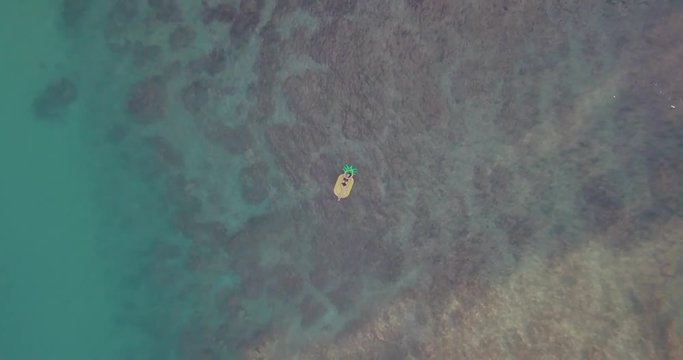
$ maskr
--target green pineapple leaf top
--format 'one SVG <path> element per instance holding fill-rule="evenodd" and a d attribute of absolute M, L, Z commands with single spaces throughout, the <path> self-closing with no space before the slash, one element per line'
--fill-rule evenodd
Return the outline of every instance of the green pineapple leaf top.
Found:
<path fill-rule="evenodd" d="M 349 165 L 348 163 L 343 166 L 343 172 L 345 173 L 349 173 L 353 176 L 355 176 L 357 173 L 357 169 L 350 164 Z"/>

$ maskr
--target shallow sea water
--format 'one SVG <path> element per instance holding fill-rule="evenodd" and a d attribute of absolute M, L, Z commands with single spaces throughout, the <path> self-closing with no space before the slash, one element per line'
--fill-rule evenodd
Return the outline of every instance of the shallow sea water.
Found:
<path fill-rule="evenodd" d="M 9 44 L 0 61 L 2 72 L 0 213 L 0 359 L 683 359 L 683 105 L 683 8 L 675 1 L 531 1 L 506 4 L 459 1 L 330 0 L 326 1 L 38 0 L 0 4 L 2 44 Z M 350 198 L 337 202 L 330 189 L 346 161 L 360 168 Z"/>
<path fill-rule="evenodd" d="M 0 245 L 0 283 L 2 288 L 0 338 L 0 358 L 7 359 L 151 359 L 159 350 L 149 336 L 153 309 L 165 306 L 150 299 L 154 294 L 145 290 L 145 279 L 131 281 L 141 276 L 146 257 L 144 253 L 153 239 L 163 233 L 159 212 L 153 209 L 155 200 L 149 185 L 130 176 L 112 155 L 97 145 L 102 139 L 92 137 L 93 129 L 113 115 L 107 105 L 111 89 L 97 89 L 97 81 L 112 83 L 114 67 L 96 51 L 97 45 L 77 43 L 61 22 L 61 3 L 52 1 L 2 2 L 2 42 L 8 47 L 2 58 L 2 125 L 1 138 L 3 170 L 0 179 L 2 206 L 2 229 Z M 65 76 L 78 84 L 78 97 L 63 113 L 46 119 L 37 118 L 33 110 L 33 100 L 45 89 L 46 84 Z M 132 311 L 130 303 L 145 307 L 145 311 Z"/>

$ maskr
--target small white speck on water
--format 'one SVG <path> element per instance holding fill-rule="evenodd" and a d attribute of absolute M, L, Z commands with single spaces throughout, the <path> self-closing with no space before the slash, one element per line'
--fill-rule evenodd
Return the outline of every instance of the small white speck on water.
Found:
<path fill-rule="evenodd" d="M 671 109 L 676 109 L 676 106 L 674 105 L 670 105 Z"/>

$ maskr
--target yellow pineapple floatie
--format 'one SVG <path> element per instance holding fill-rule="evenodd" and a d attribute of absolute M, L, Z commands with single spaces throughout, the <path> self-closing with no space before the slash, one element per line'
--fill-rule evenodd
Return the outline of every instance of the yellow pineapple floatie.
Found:
<path fill-rule="evenodd" d="M 338 176 L 336 183 L 333 190 L 335 195 L 339 201 L 344 198 L 348 197 L 353 186 L 354 182 L 353 176 L 357 173 L 357 169 L 350 164 L 345 164 L 343 168 L 343 173 Z"/>

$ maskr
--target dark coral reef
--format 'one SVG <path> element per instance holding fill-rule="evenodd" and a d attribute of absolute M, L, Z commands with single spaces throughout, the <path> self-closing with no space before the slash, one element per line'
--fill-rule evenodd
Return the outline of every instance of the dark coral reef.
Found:
<path fill-rule="evenodd" d="M 127 108 L 130 113 L 135 116 L 137 120 L 144 123 L 156 121 L 162 119 L 166 113 L 167 92 L 165 83 L 162 77 L 158 76 L 154 76 L 138 82 L 132 85 L 128 95 Z"/>
<path fill-rule="evenodd" d="M 155 181 L 162 177 L 175 228 L 189 240 L 181 265 L 200 279 L 189 291 L 199 297 L 183 345 L 188 358 L 225 358 L 236 348 L 246 359 L 551 358 L 673 358 L 682 339 L 675 328 L 683 319 L 662 322 L 673 281 L 681 276 L 672 259 L 683 251 L 674 241 L 683 211 L 683 132 L 678 111 L 683 108 L 680 78 L 682 39 L 683 10 L 670 3 L 537 1 L 478 4 L 445 0 L 203 1 L 189 12 L 174 0 L 118 0 L 112 4 L 105 37 L 112 50 L 130 55 L 143 76 L 129 88 L 125 109 L 141 126 L 116 124 L 109 141 L 120 144 L 132 138 L 127 126 L 158 134 L 142 136 L 149 159 L 141 162 Z M 42 113 L 58 112 L 75 99 L 68 83 L 57 83 L 36 100 Z M 360 168 L 351 197 L 339 202 L 331 192 L 332 183 L 347 161 Z M 221 288 L 227 273 L 240 280 Z M 161 44 L 138 36 L 148 30 Z"/>
<path fill-rule="evenodd" d="M 75 84 L 67 78 L 61 78 L 48 83 L 38 96 L 33 100 L 33 111 L 36 117 L 40 119 L 61 119 L 67 110 L 70 104 L 74 102 L 78 97 L 78 90 Z"/>

